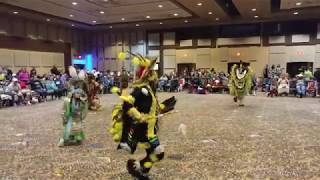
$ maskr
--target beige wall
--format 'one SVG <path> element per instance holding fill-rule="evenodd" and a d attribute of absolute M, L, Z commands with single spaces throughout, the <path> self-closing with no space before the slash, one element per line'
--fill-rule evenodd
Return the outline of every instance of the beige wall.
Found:
<path fill-rule="evenodd" d="M 29 70 L 34 66 L 37 70 L 38 74 L 40 74 L 49 73 L 49 72 L 53 65 L 56 65 L 60 70 L 64 69 L 64 55 L 65 54 L 61 53 L 41 52 L 31 51 L 11 50 L 7 49 L 0 49 L 0 60 L 1 58 L 0 65 L 2 66 L 6 66 L 13 70 L 13 72 L 17 72 L 20 68 L 25 67 Z"/>
<path fill-rule="evenodd" d="M 188 49 L 168 50 L 164 50 L 164 66 L 165 72 L 177 67 L 177 64 L 182 63 L 196 63 L 196 68 L 205 69 L 214 68 L 218 71 L 222 71 L 227 72 L 228 63 L 237 62 L 242 61 L 250 63 L 255 72 L 260 76 L 264 67 L 268 62 L 268 57 L 269 55 L 267 47 L 244 47 L 240 48 L 208 48 Z M 175 56 L 173 55 L 175 50 Z"/>
<path fill-rule="evenodd" d="M 254 71 L 258 76 L 262 76 L 263 70 L 266 64 L 272 65 L 272 64 L 276 65 L 280 64 L 282 68 L 286 69 L 287 63 L 292 62 L 314 62 L 314 68 L 320 68 L 320 45 L 305 45 L 303 46 L 281 46 L 259 47 L 254 46 L 250 47 L 229 48 L 225 47 L 221 48 L 209 48 L 187 49 L 180 49 L 174 50 L 172 49 L 164 50 L 164 72 L 172 71 L 177 68 L 177 64 L 182 63 L 195 63 L 197 68 L 214 68 L 218 71 L 222 71 L 227 72 L 227 64 L 233 62 L 238 62 L 241 60 L 250 63 L 250 65 Z"/>
<path fill-rule="evenodd" d="M 269 65 L 276 64 L 274 65 L 280 64 L 281 66 L 282 67 L 286 69 L 286 64 L 290 62 L 313 62 L 314 64 L 314 68 L 315 68 L 319 67 L 320 63 L 320 54 L 319 45 L 306 45 L 302 46 L 271 46 L 269 49 L 269 59 L 268 63 Z"/>

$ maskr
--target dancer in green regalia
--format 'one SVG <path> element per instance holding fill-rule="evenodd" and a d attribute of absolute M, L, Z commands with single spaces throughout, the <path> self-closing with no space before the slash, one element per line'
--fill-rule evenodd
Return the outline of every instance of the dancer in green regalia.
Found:
<path fill-rule="evenodd" d="M 252 71 L 250 67 L 243 64 L 241 60 L 239 65 L 236 65 L 238 64 L 233 65 L 230 77 L 230 85 L 229 83 L 230 93 L 233 97 L 234 95 L 234 102 L 238 102 L 239 104 L 239 106 L 244 106 L 243 101 L 244 97 L 250 92 L 252 85 Z"/>

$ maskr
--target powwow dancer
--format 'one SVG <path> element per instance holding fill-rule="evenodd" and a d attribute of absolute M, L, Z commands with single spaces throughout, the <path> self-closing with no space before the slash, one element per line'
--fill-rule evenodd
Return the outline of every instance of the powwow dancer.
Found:
<path fill-rule="evenodd" d="M 82 69 L 78 74 L 75 68 L 71 66 L 69 68 L 69 72 L 71 77 L 70 83 L 71 87 L 67 96 L 64 100 L 64 104 L 63 108 L 64 112 L 62 117 L 63 119 L 63 127 L 64 125 L 63 137 L 61 137 L 59 141 L 58 146 L 72 145 L 77 144 L 81 144 L 85 136 L 83 131 L 82 124 L 87 114 L 88 107 L 87 96 L 87 91 L 86 74 Z"/>
<path fill-rule="evenodd" d="M 155 71 L 153 70 L 156 60 L 152 60 L 142 56 L 131 54 L 134 56 L 133 60 L 133 64 L 137 66 L 136 79 L 131 86 L 133 92 L 129 95 L 121 94 L 119 88 L 113 88 L 112 91 L 119 94 L 123 103 L 115 106 L 112 112 L 112 127 L 110 131 L 115 142 L 119 142 L 118 149 L 123 149 L 128 151 L 133 154 L 136 151 L 137 147 L 145 149 L 146 155 L 142 160 L 138 161 L 134 159 L 129 159 L 127 162 L 127 170 L 132 176 L 138 179 L 149 179 L 148 174 L 153 165 L 164 158 L 164 149 L 160 144 L 157 134 L 158 115 L 168 112 L 174 109 L 176 101 L 175 97 L 171 97 L 159 105 L 156 95 L 157 75 Z"/>
<path fill-rule="evenodd" d="M 239 102 L 239 106 L 244 106 L 243 101 L 244 97 L 248 94 L 252 86 L 252 71 L 250 67 L 248 65 L 247 67 L 243 65 L 242 61 L 240 61 L 240 65 L 234 64 L 236 65 L 233 65 L 231 73 L 230 89 L 230 93 L 233 97 L 234 95 L 234 102 Z"/>

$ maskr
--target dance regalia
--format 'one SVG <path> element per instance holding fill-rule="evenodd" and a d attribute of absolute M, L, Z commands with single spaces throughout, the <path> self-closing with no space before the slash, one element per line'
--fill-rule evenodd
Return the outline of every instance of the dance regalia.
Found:
<path fill-rule="evenodd" d="M 88 98 L 89 110 L 99 110 L 100 106 L 101 108 L 100 101 L 100 100 L 97 94 L 100 89 L 99 83 L 95 81 L 95 79 L 94 75 L 90 74 L 88 77 Z"/>
<path fill-rule="evenodd" d="M 119 143 L 118 148 L 126 150 L 133 154 L 136 151 L 137 147 L 145 149 L 146 153 L 146 157 L 139 161 L 132 159 L 128 160 L 127 167 L 128 172 L 134 177 L 140 179 L 148 179 L 148 174 L 153 164 L 163 159 L 164 157 L 164 150 L 160 143 L 157 133 L 158 128 L 157 124 L 158 120 L 158 115 L 161 113 L 165 113 L 171 111 L 174 107 L 177 100 L 173 97 L 159 104 L 155 92 L 155 83 L 157 79 L 157 75 L 152 69 L 155 63 L 155 60 L 150 60 L 141 56 L 135 56 L 134 61 L 139 66 L 137 76 L 139 80 L 135 81 L 131 87 L 133 89 L 129 96 L 120 94 L 120 90 L 116 88 L 113 88 L 112 92 L 116 92 L 120 95 L 120 99 L 124 102 L 122 104 L 116 105 L 112 112 L 112 127 L 110 131 L 114 140 Z"/>
<path fill-rule="evenodd" d="M 239 64 L 241 65 L 233 65 L 231 73 L 230 85 L 230 93 L 233 97 L 234 95 L 234 100 L 235 102 L 239 102 L 239 106 L 243 106 L 244 105 L 243 102 L 244 97 L 248 94 L 251 89 L 252 85 L 252 71 L 250 67 L 244 67 L 242 63 Z"/>
<path fill-rule="evenodd" d="M 62 116 L 63 116 L 63 127 L 64 125 L 63 137 L 61 137 L 58 145 L 61 146 L 79 144 L 81 144 L 85 137 L 83 130 L 83 122 L 86 117 L 88 108 L 87 95 L 85 76 L 85 71 L 80 71 L 78 75 L 74 67 L 69 67 L 69 71 L 72 78 L 70 82 L 71 87 L 67 96 L 64 100 L 64 104 L 63 108 L 64 112 Z"/>

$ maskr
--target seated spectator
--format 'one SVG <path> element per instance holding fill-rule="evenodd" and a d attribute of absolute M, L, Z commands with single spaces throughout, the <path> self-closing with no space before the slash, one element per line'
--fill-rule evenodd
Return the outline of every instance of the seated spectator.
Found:
<path fill-rule="evenodd" d="M 23 96 L 23 99 L 22 100 L 23 104 L 28 105 L 32 104 L 31 103 L 31 91 L 28 86 L 26 82 L 22 81 L 20 81 L 19 84 L 21 88 L 21 92 Z"/>
<path fill-rule="evenodd" d="M 287 77 L 288 76 L 284 74 L 283 73 L 278 81 L 278 95 L 284 95 L 288 96 L 289 92 L 289 81 Z"/>
<path fill-rule="evenodd" d="M 27 70 L 25 69 L 27 68 L 23 68 L 19 73 L 18 77 L 19 81 L 23 81 L 27 83 L 30 81 L 30 76 Z"/>
<path fill-rule="evenodd" d="M 21 92 L 21 88 L 18 82 L 18 79 L 17 78 L 13 78 L 11 83 L 6 87 L 6 91 L 5 89 L 6 94 L 11 96 L 13 101 L 12 100 L 12 105 L 20 105 L 22 103 L 23 97 L 22 93 Z"/>
<path fill-rule="evenodd" d="M 304 77 L 306 81 L 307 79 L 307 81 L 312 79 L 313 77 L 313 75 L 310 69 L 306 69 L 308 70 L 304 71 Z"/>
<path fill-rule="evenodd" d="M 179 82 L 179 86 L 178 91 L 179 92 L 183 91 L 183 89 L 185 85 L 185 79 L 184 78 L 180 78 Z"/>
<path fill-rule="evenodd" d="M 304 77 L 302 73 L 298 74 L 297 76 L 296 89 L 297 93 L 301 99 L 306 93 L 306 90 L 305 81 Z"/>
<path fill-rule="evenodd" d="M 269 97 L 277 96 L 278 94 L 277 88 L 278 82 L 276 79 L 272 79 L 271 82 L 269 92 L 267 94 L 268 98 Z"/>
<path fill-rule="evenodd" d="M 61 74 L 55 65 L 51 68 L 51 71 L 50 69 L 51 74 L 56 75 L 60 75 Z"/>
<path fill-rule="evenodd" d="M 63 84 L 62 83 L 60 79 L 60 75 L 56 75 L 58 76 L 53 77 L 52 81 L 53 80 L 55 84 L 58 89 L 56 90 L 56 94 L 58 97 L 59 98 L 65 95 L 66 95 L 67 91 L 67 90 Z"/>
<path fill-rule="evenodd" d="M 12 70 L 7 67 L 5 67 L 4 70 L 6 76 L 6 80 L 11 81 L 13 76 L 13 74 Z"/>
<path fill-rule="evenodd" d="M 30 79 L 32 79 L 36 78 L 37 74 L 37 72 L 35 68 L 36 67 L 32 67 L 32 69 L 30 71 Z"/>
<path fill-rule="evenodd" d="M 36 79 L 34 81 L 33 79 L 30 83 L 30 87 L 32 91 L 34 91 L 39 94 L 39 95 L 41 99 L 38 100 L 41 101 L 45 101 L 46 99 L 47 94 L 45 86 L 42 84 L 40 80 Z"/>
<path fill-rule="evenodd" d="M 165 87 L 168 82 L 168 78 L 166 74 L 164 74 L 160 77 L 159 82 L 159 89 L 160 91 L 164 91 L 165 89 Z"/>
<path fill-rule="evenodd" d="M 44 82 L 47 92 L 46 90 L 47 95 L 51 95 L 51 99 L 54 100 L 52 99 L 59 97 L 60 99 L 61 95 L 60 97 L 58 93 L 57 94 L 58 88 L 55 83 L 53 79 L 47 79 L 49 80 L 45 80 Z"/>

